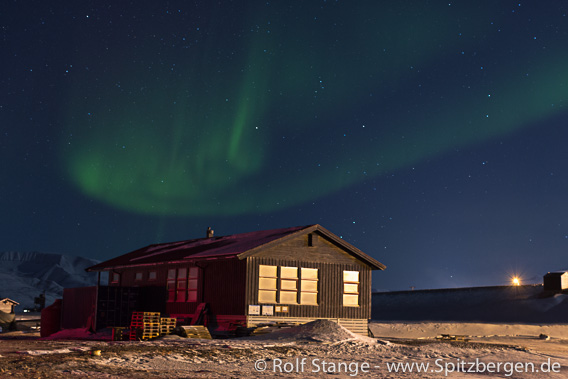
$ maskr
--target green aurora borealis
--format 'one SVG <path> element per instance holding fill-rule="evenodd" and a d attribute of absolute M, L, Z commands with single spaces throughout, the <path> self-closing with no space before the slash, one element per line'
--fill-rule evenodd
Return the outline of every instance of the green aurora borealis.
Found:
<path fill-rule="evenodd" d="M 361 181 L 497 137 L 509 134 L 565 110 L 564 104 L 568 96 L 568 58 L 563 40 L 544 39 L 505 18 L 500 5 L 486 6 L 482 11 L 475 5 L 448 6 L 406 2 L 402 4 L 359 6 L 335 3 L 322 8 L 303 4 L 296 7 L 273 6 L 249 10 L 227 9 L 209 16 L 208 21 L 162 19 L 142 22 L 126 37 L 103 43 L 82 35 L 86 44 L 92 43 L 97 63 L 87 54 L 75 57 L 78 67 L 90 67 L 75 73 L 66 95 L 66 132 L 61 144 L 61 158 L 67 174 L 83 193 L 118 208 L 139 213 L 173 215 L 227 215 L 278 210 L 315 199 Z M 474 19 L 467 14 L 485 12 Z"/>
<path fill-rule="evenodd" d="M 555 0 L 545 2 L 493 1 L 353 1 L 331 0 L 272 2 L 151 1 L 35 2 L 7 1 L 1 3 L 3 54 L 0 73 L 0 178 L 2 249 L 7 252 L 46 251 L 105 260 L 150 244 L 204 237 L 208 225 L 220 236 L 318 223 L 389 267 L 373 277 L 373 289 L 400 290 L 509 284 L 509 274 L 519 274 L 526 283 L 541 283 L 543 273 L 565 269 L 568 240 L 568 170 L 568 111 L 568 2 Z"/>

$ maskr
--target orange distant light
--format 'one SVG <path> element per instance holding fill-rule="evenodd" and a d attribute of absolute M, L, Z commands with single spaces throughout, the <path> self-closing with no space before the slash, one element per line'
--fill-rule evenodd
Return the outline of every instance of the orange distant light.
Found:
<path fill-rule="evenodd" d="M 520 279 L 517 277 L 513 277 L 512 280 L 512 284 L 515 286 L 519 286 L 521 283 Z"/>

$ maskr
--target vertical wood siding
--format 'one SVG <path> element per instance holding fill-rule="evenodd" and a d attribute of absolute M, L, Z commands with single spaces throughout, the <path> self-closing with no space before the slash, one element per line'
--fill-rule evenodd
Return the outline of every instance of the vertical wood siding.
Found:
<path fill-rule="evenodd" d="M 289 305 L 289 312 L 274 314 L 279 317 L 337 318 L 348 319 L 367 319 L 371 317 L 371 268 L 364 263 L 346 252 L 339 246 L 319 235 L 312 239 L 313 246 L 309 246 L 307 234 L 264 250 L 243 260 L 233 259 L 222 259 L 204 260 L 182 264 L 163 264 L 145 267 L 122 269 L 118 271 L 121 275 L 120 285 L 126 287 L 166 287 L 168 269 L 195 266 L 201 267 L 202 274 L 198 302 L 179 302 L 166 303 L 166 312 L 170 314 L 193 314 L 199 302 L 209 303 L 210 315 L 248 315 L 248 305 L 258 305 L 258 268 L 260 264 L 267 265 L 312 268 L 318 268 L 318 305 Z M 346 307 L 342 306 L 343 296 L 343 270 L 360 271 L 360 294 L 358 307 Z M 148 281 L 149 271 L 156 271 L 157 275 L 156 280 Z M 137 272 L 143 272 L 143 279 L 136 282 L 135 277 Z"/>
<path fill-rule="evenodd" d="M 90 317 L 94 317 L 96 309 L 97 295 L 97 289 L 96 285 L 91 287 L 69 288 L 64 288 L 63 294 L 61 328 L 64 329 L 72 329 L 89 327 L 88 323 Z"/>
<path fill-rule="evenodd" d="M 166 264 L 149 267 L 129 268 L 121 270 L 121 283 L 123 287 L 166 287 L 168 270 L 186 267 L 197 266 L 201 268 L 201 273 L 198 298 L 198 302 L 166 302 L 166 314 L 193 314 L 200 302 L 205 302 L 209 304 L 210 313 L 218 315 L 233 315 L 237 314 L 244 315 L 245 293 L 246 262 L 236 259 L 224 259 L 204 260 L 182 264 Z M 156 280 L 148 280 L 149 271 L 156 271 Z M 135 281 L 136 272 L 143 272 L 143 280 Z"/>
<path fill-rule="evenodd" d="M 271 322 L 280 322 L 298 325 L 304 324 L 319 319 L 325 319 L 321 317 L 312 318 L 308 317 L 295 317 L 261 316 L 247 316 L 246 321 L 246 327 L 254 327 Z M 324 318 L 333 321 L 344 327 L 354 333 L 365 336 L 369 336 L 368 329 L 368 319 L 337 318 Z"/>
<path fill-rule="evenodd" d="M 282 304 L 289 307 L 289 313 L 275 313 L 275 317 L 340 318 L 363 319 L 371 318 L 371 269 L 363 263 L 354 258 L 335 245 L 320 236 L 316 241 L 316 246 L 309 247 L 306 235 L 272 248 L 247 259 L 246 296 L 246 313 L 249 304 L 258 305 L 258 289 L 259 265 L 289 266 L 294 267 L 318 268 L 318 306 Z M 343 298 L 343 270 L 360 271 L 360 305 L 356 307 L 346 307 L 342 306 Z"/>
<path fill-rule="evenodd" d="M 199 261 L 195 264 L 201 268 L 202 277 L 200 281 L 198 298 L 198 302 L 170 302 L 166 304 L 167 313 L 172 314 L 193 314 L 200 302 L 208 303 L 210 315 L 244 315 L 245 291 L 246 262 L 235 259 L 223 259 L 221 260 L 213 260 Z M 164 271 L 167 276 L 167 270 L 175 266 L 167 266 Z M 174 267 L 185 267 L 182 265 L 178 265 Z"/>

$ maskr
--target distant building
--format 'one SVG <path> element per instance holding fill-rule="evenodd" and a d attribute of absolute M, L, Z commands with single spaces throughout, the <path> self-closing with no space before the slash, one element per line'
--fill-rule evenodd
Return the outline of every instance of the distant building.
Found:
<path fill-rule="evenodd" d="M 88 268 L 86 271 L 109 272 L 109 286 L 100 286 L 96 294 L 97 307 L 85 305 L 84 309 L 96 309 L 96 326 L 115 326 L 128 321 L 129 316 L 117 317 L 117 313 L 127 314 L 133 311 L 158 311 L 178 319 L 179 324 L 206 323 L 212 331 L 235 330 L 238 326 L 250 327 L 273 322 L 303 323 L 318 319 L 332 319 L 355 333 L 367 334 L 368 320 L 371 315 L 371 271 L 385 269 L 384 265 L 319 225 L 311 225 L 217 237 L 208 232 L 205 238 L 148 246 Z M 76 299 L 77 305 L 89 298 L 83 294 L 75 296 L 66 289 L 62 307 L 77 314 L 79 310 L 67 299 Z M 135 297 L 140 299 L 136 305 Z"/>
<path fill-rule="evenodd" d="M 14 308 L 15 306 L 19 305 L 19 303 L 15 301 L 8 298 L 2 298 L 4 299 L 0 299 L 0 311 L 6 313 L 15 313 Z"/>
<path fill-rule="evenodd" d="M 557 271 L 555 272 L 550 272 L 544 275 L 543 282 L 545 291 L 551 291 L 560 292 L 568 288 L 568 271 Z"/>

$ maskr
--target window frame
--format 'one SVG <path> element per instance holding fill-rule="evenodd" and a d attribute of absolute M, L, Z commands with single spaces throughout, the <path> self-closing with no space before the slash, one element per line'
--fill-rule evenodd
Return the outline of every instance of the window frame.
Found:
<path fill-rule="evenodd" d="M 167 273 L 166 280 L 166 284 L 168 292 L 168 297 L 167 302 L 170 303 L 176 302 L 177 270 L 177 268 L 168 268 Z"/>
<path fill-rule="evenodd" d="M 319 306 L 319 268 L 296 266 L 279 266 L 275 265 L 259 264 L 258 269 L 258 277 L 257 300 L 259 304 L 299 305 L 304 305 Z M 309 294 L 312 298 L 315 293 L 315 301 L 310 301 L 306 300 Z M 308 289 L 308 284 L 312 287 Z"/>
<path fill-rule="evenodd" d="M 175 302 L 181 303 L 182 302 L 187 302 L 187 281 L 188 267 L 178 267 L 176 270 L 176 298 Z"/>
<path fill-rule="evenodd" d="M 191 266 L 188 270 L 187 277 L 187 289 L 186 302 L 199 302 L 200 284 L 199 278 L 201 277 L 201 271 L 199 267 L 195 266 Z M 190 288 L 190 283 L 193 284 L 195 288 Z"/>
<path fill-rule="evenodd" d="M 298 267 L 286 266 L 278 266 L 278 272 L 279 276 L 278 281 L 279 286 L 278 291 L 277 299 L 279 304 L 298 305 L 299 276 L 299 272 Z M 288 300 L 287 298 L 294 298 L 293 302 Z"/>
<path fill-rule="evenodd" d="M 299 304 L 304 305 L 319 306 L 319 268 L 300 267 L 300 285 Z M 304 301 L 304 294 L 309 295 L 315 294 L 315 302 L 310 302 Z M 307 289 L 307 284 L 313 285 L 315 282 L 315 289 Z M 315 278 L 307 273 L 315 271 Z"/>
<path fill-rule="evenodd" d="M 276 304 L 278 300 L 278 287 L 279 282 L 278 275 L 279 273 L 278 266 L 268 265 L 259 265 L 258 274 L 258 290 L 257 294 L 258 298 L 258 302 L 261 304 Z M 273 285 L 269 283 L 273 283 Z"/>
<path fill-rule="evenodd" d="M 361 271 L 343 270 L 343 282 L 342 305 L 345 307 L 360 307 L 360 282 L 361 278 L 360 275 Z M 348 299 L 356 299 L 356 303 L 352 303 L 345 300 Z M 354 280 L 353 275 L 356 274 L 356 281 Z M 353 286 L 355 286 L 355 291 L 353 290 Z"/>

